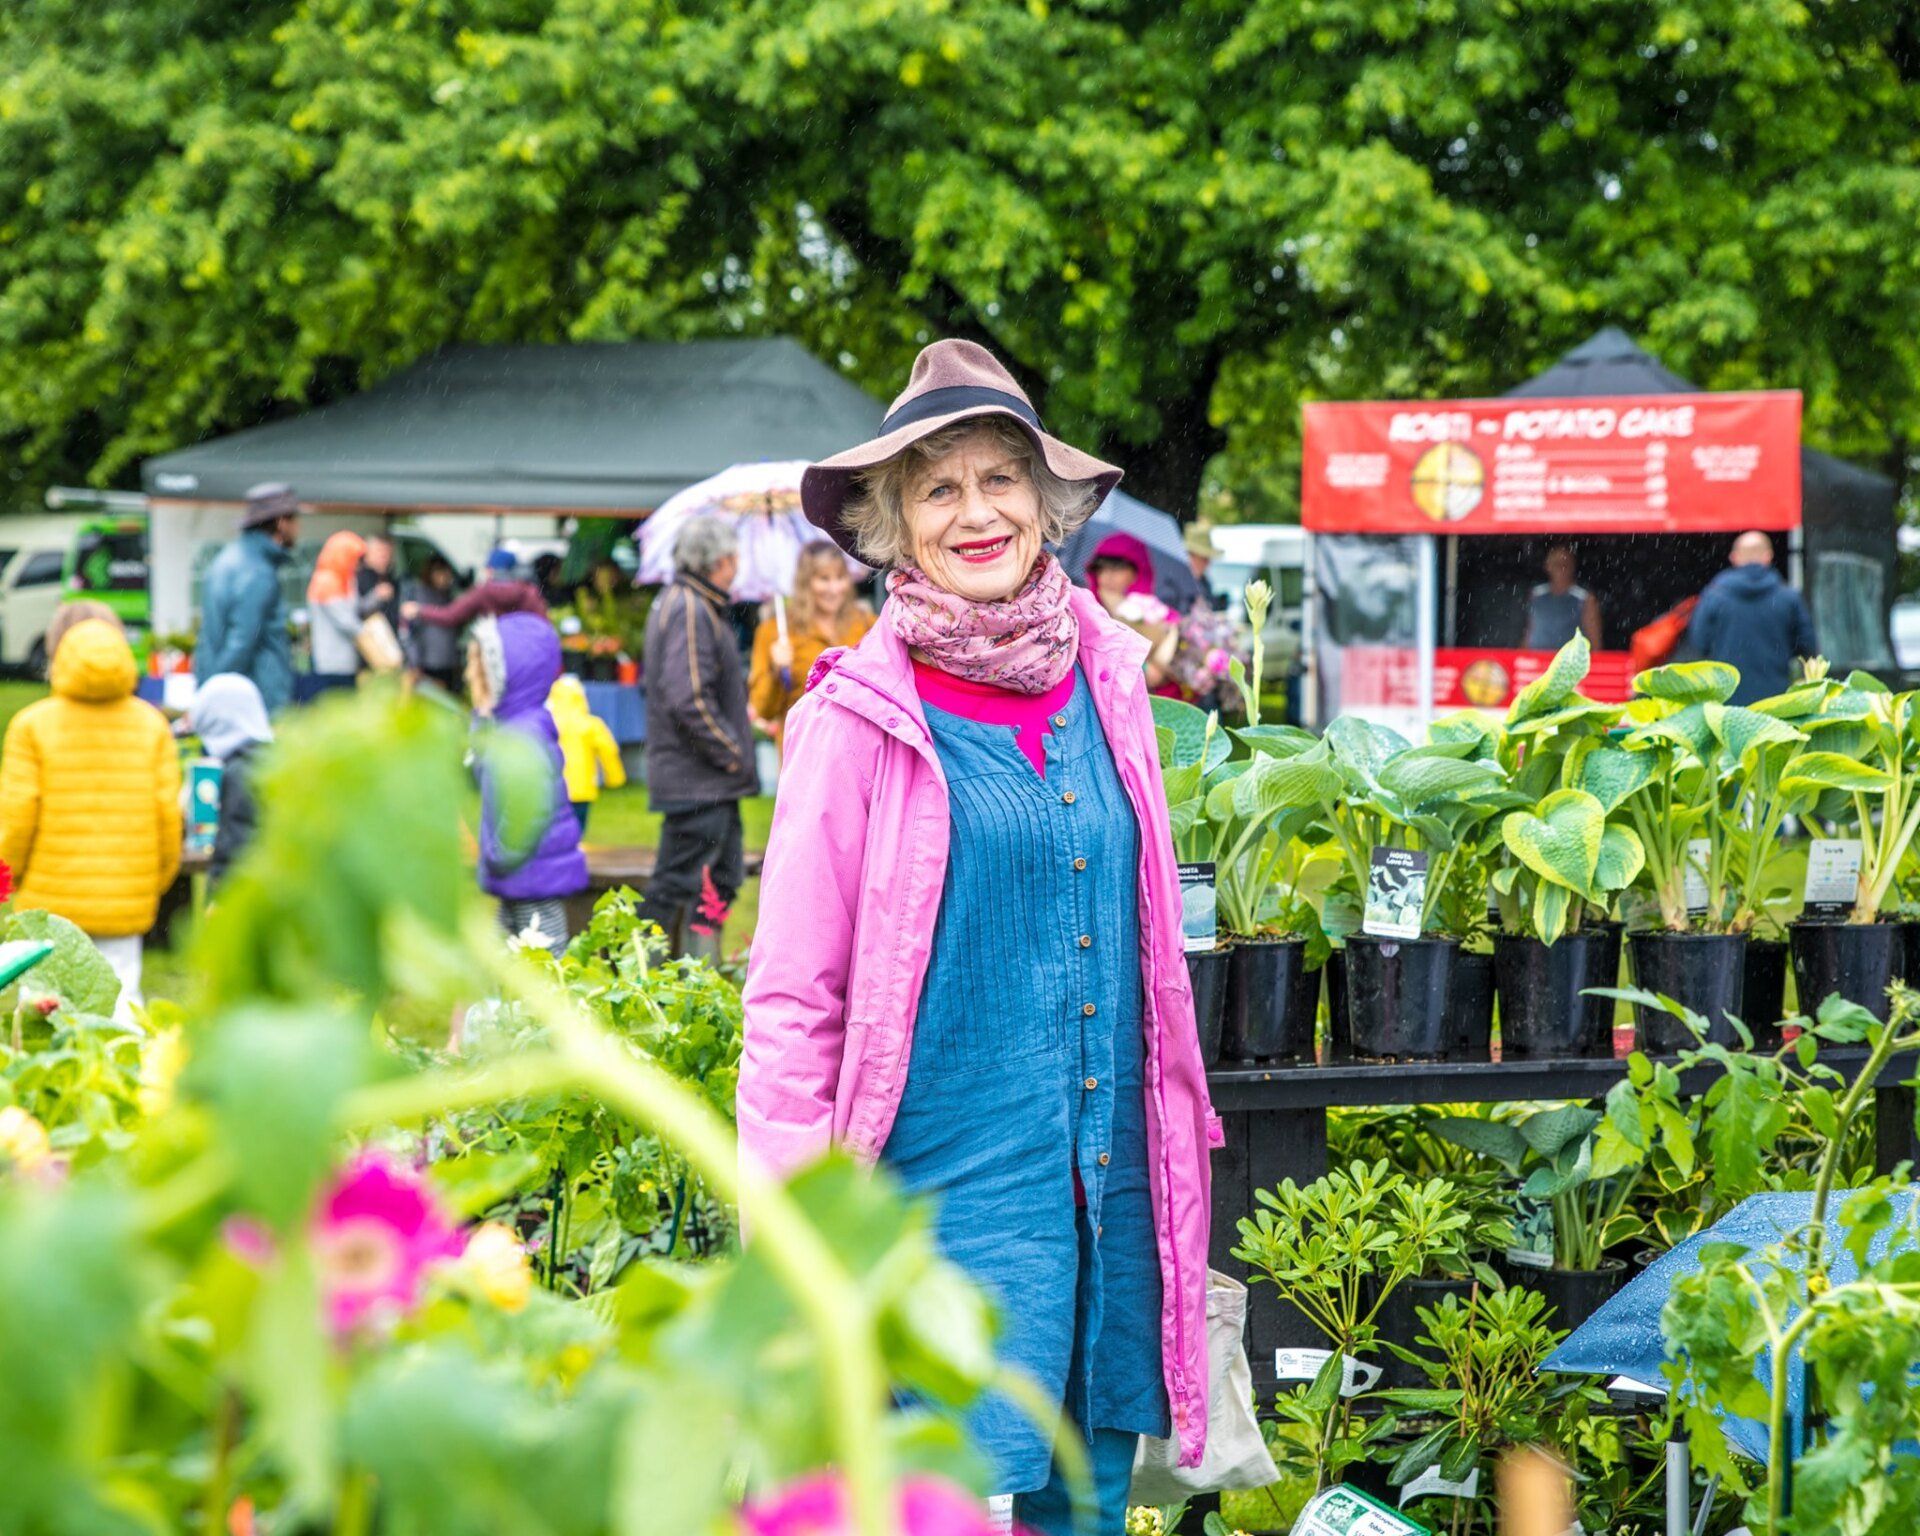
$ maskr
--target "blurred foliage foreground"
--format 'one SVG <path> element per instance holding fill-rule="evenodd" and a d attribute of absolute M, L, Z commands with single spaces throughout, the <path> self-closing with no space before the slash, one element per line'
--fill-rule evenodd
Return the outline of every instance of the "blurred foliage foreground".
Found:
<path fill-rule="evenodd" d="M 54 941 L 55 953 L 2 995 L 0 1061 L 0 1529 L 10 1533 L 285 1532 L 681 1533 L 782 1530 L 781 1515 L 836 1510 L 830 1529 L 881 1536 L 931 1508 L 971 1530 L 978 1468 L 935 1408 L 975 1394 L 993 1371 L 990 1320 L 976 1292 L 936 1257 L 924 1213 L 833 1159 L 780 1188 L 737 1170 L 730 1118 L 741 1022 L 734 990 L 700 965 L 659 962 L 627 896 L 616 892 L 562 958 L 510 948 L 469 879 L 458 812 L 467 792 L 460 725 L 393 698 L 360 697 L 304 713 L 287 731 L 264 790 L 262 834 L 193 941 L 201 1007 L 156 1006 L 141 1026 L 112 1023 L 113 976 L 78 931 L 42 914 L 15 914 L 9 932 Z M 544 780 L 509 757 L 496 763 L 508 823 L 543 813 Z M 751 1210 L 756 1242 L 733 1253 L 732 1210 Z"/>

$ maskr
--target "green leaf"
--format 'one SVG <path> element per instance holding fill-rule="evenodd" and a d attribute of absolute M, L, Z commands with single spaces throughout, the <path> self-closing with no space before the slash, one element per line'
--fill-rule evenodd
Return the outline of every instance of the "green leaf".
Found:
<path fill-rule="evenodd" d="M 1583 896 L 1591 890 L 1600 853 L 1605 813 L 1599 801 L 1582 790 L 1562 790 L 1545 797 L 1535 814 L 1519 811 L 1507 816 L 1501 824 L 1502 842 L 1517 859 L 1541 878 Z"/>
<path fill-rule="evenodd" d="M 1640 673 L 1633 679 L 1632 688 L 1635 693 L 1678 704 L 1723 703 L 1739 688 L 1739 673 L 1733 666 L 1708 660 L 1672 664 Z"/>
<path fill-rule="evenodd" d="M 1525 1143 L 1541 1156 L 1551 1158 L 1588 1135 L 1601 1118 L 1599 1112 L 1580 1106 L 1569 1105 L 1530 1115 L 1520 1122 L 1518 1130 Z"/>
<path fill-rule="evenodd" d="M 1573 786 L 1593 796 L 1608 814 L 1618 809 L 1628 798 L 1651 782 L 1656 770 L 1655 762 L 1647 753 L 1604 746 L 1588 753 L 1580 762 Z"/>
<path fill-rule="evenodd" d="M 19 984 L 19 993 L 36 997 L 54 995 L 71 1011 L 105 1017 L 113 1014 L 120 990 L 118 977 L 90 938 L 77 925 L 50 912 L 37 909 L 24 909 L 11 912 L 3 929 L 8 940 L 52 943 L 53 953 L 35 966 Z"/>
<path fill-rule="evenodd" d="M 1630 828 L 1609 824 L 1603 829 L 1599 859 L 1596 863 L 1592 886 L 1593 891 L 1600 896 L 1625 890 L 1639 874 L 1645 863 L 1644 847 L 1637 833 Z"/>
<path fill-rule="evenodd" d="M 1431 756 L 1416 748 L 1396 755 L 1381 767 L 1378 778 L 1380 786 L 1412 808 L 1459 796 L 1480 793 L 1497 787 L 1503 776 L 1497 765 L 1482 761 Z"/>
<path fill-rule="evenodd" d="M 1509 709 L 1506 720 L 1509 727 L 1559 707 L 1570 698 L 1590 669 L 1591 649 L 1584 635 L 1575 634 L 1556 654 L 1543 673 L 1519 692 Z"/>
<path fill-rule="evenodd" d="M 1397 1487 L 1407 1484 L 1437 1464 L 1455 1433 L 1454 1427 L 1449 1423 L 1429 1431 L 1407 1446 L 1395 1462 L 1388 1475 L 1389 1484 Z"/>
<path fill-rule="evenodd" d="M 1326 727 L 1325 739 L 1336 760 L 1359 785 L 1369 787 L 1378 784 L 1380 771 L 1395 755 L 1409 750 L 1410 744 L 1402 735 L 1388 728 L 1354 716 L 1341 715 Z"/>
<path fill-rule="evenodd" d="M 1802 753 L 1793 759 L 1788 773 L 1782 780 L 1781 789 L 1786 794 L 1813 793 L 1834 789 L 1857 793 L 1881 793 L 1894 782 L 1887 772 L 1836 752 L 1819 750 Z"/>
<path fill-rule="evenodd" d="M 1293 725 L 1264 725 L 1234 729 L 1229 734 L 1256 755 L 1268 755 L 1282 758 L 1297 756 L 1320 746 L 1320 736 Z"/>
<path fill-rule="evenodd" d="M 1527 1152 L 1527 1143 L 1517 1128 L 1510 1123 L 1473 1117 L 1442 1117 L 1425 1121 L 1426 1129 L 1442 1139 L 1479 1155 L 1494 1159 L 1513 1171 L 1517 1171 Z"/>
<path fill-rule="evenodd" d="M 1224 732 L 1215 728 L 1212 743 L 1207 742 L 1209 714 L 1186 702 L 1154 695 L 1150 702 L 1156 733 L 1167 730 L 1172 736 L 1171 761 L 1178 765 L 1199 764 L 1209 769 L 1230 754 L 1231 744 Z"/>

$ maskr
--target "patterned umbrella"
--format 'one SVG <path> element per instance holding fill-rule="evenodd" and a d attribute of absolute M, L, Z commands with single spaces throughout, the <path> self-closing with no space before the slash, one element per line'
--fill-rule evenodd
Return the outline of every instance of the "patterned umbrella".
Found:
<path fill-rule="evenodd" d="M 707 514 L 732 520 L 740 542 L 739 567 L 731 595 L 740 602 L 758 602 L 789 593 L 800 549 L 807 543 L 827 541 L 827 535 L 804 519 L 800 502 L 800 480 L 807 461 L 769 461 L 735 465 L 672 496 L 642 523 L 637 536 L 640 556 L 637 580 L 642 584 L 661 584 L 673 579 L 673 545 L 689 520 Z M 849 560 L 849 569 L 859 577 L 866 571 Z"/>

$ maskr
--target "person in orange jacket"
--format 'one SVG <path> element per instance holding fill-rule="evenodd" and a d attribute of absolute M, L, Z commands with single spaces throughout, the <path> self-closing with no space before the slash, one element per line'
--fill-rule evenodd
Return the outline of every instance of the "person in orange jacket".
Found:
<path fill-rule="evenodd" d="M 181 863 L 183 822 L 178 748 L 161 712 L 135 696 L 138 673 L 131 647 L 112 615 L 74 617 L 72 605 L 57 614 L 49 633 L 51 696 L 19 711 L 8 725 L 0 752 L 0 858 L 14 871 L 16 908 L 47 910 L 76 924 L 93 939 L 122 981 L 118 1017 L 141 1003 L 141 947 Z"/>
<path fill-rule="evenodd" d="M 777 743 L 781 739 L 787 711 L 803 696 L 814 662 L 830 647 L 857 645 L 875 622 L 873 612 L 855 596 L 845 557 L 832 543 L 818 542 L 803 547 L 797 561 L 784 639 L 776 619 L 766 619 L 756 629 L 749 673 L 749 705 L 755 719 Z"/>

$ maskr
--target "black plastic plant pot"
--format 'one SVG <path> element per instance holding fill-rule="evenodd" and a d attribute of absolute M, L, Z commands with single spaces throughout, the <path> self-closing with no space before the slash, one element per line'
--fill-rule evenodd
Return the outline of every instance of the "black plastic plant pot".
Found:
<path fill-rule="evenodd" d="M 1730 1020 L 1742 1016 L 1747 934 L 1684 934 L 1656 932 L 1631 935 L 1629 944 L 1635 987 L 1666 995 L 1706 1018 L 1710 1043 L 1738 1045 Z M 1686 1024 L 1659 1009 L 1635 1004 L 1636 1048 L 1653 1055 L 1670 1055 L 1696 1044 Z"/>
<path fill-rule="evenodd" d="M 1584 995 L 1589 988 L 1615 986 L 1618 974 L 1619 930 L 1598 928 L 1564 934 L 1551 946 L 1530 935 L 1502 935 L 1496 938 L 1494 963 L 1500 1005 L 1502 1060 L 1598 1057 L 1612 1057 L 1613 1000 Z"/>
<path fill-rule="evenodd" d="M 1905 945 L 1899 924 L 1890 923 L 1801 922 L 1789 926 L 1792 961 L 1801 1012 L 1812 1017 L 1828 996 L 1836 994 L 1863 1007 L 1883 1022 L 1889 1016 L 1888 985 L 1900 975 Z"/>
<path fill-rule="evenodd" d="M 1454 962 L 1460 946 L 1456 940 L 1443 938 L 1396 940 L 1356 934 L 1346 940 L 1348 1011 L 1352 1050 L 1356 1058 L 1380 1060 L 1439 1060 L 1448 1058 L 1453 1038 L 1449 1018 Z"/>
<path fill-rule="evenodd" d="M 1575 1330 L 1626 1284 L 1631 1275 L 1624 1260 L 1606 1257 L 1598 1269 L 1584 1270 L 1543 1269 L 1507 1263 L 1503 1268 L 1503 1277 L 1509 1286 L 1520 1286 L 1540 1294 L 1552 1309 L 1551 1316 L 1543 1320 L 1556 1329 Z"/>
<path fill-rule="evenodd" d="M 1220 1062 L 1224 1009 L 1231 951 L 1225 948 L 1207 951 L 1189 951 L 1185 957 L 1189 973 L 1203 1063 L 1210 1068 Z"/>
<path fill-rule="evenodd" d="M 1349 1025 L 1346 954 L 1344 948 L 1335 948 L 1322 969 L 1325 980 L 1326 1017 L 1327 1021 L 1323 1059 L 1329 1062 L 1349 1062 L 1353 1056 Z"/>
<path fill-rule="evenodd" d="M 1424 1330 L 1417 1313 L 1419 1308 L 1437 1308 L 1448 1295 L 1456 1296 L 1463 1306 L 1468 1302 L 1476 1283 L 1473 1279 L 1414 1279 L 1402 1282 L 1386 1298 L 1374 1316 L 1380 1344 L 1375 1360 L 1382 1368 L 1381 1388 L 1427 1387 L 1430 1383 L 1418 1368 L 1400 1359 L 1384 1346 L 1389 1342 L 1432 1356 L 1437 1352 L 1421 1348 L 1416 1342 Z"/>
<path fill-rule="evenodd" d="M 1753 1035 L 1756 1049 L 1769 1052 L 1778 1048 L 1783 1039 L 1781 1024 L 1785 1009 L 1784 995 L 1790 945 L 1783 941 L 1750 938 L 1744 968 L 1742 1018 Z"/>
<path fill-rule="evenodd" d="M 1898 924 L 1902 937 L 1902 978 L 1912 985 L 1920 982 L 1920 921 L 1904 921 Z"/>
<path fill-rule="evenodd" d="M 1222 1048 L 1226 1060 L 1241 1062 L 1313 1061 L 1318 974 L 1307 969 L 1305 940 L 1293 939 L 1240 939 L 1232 950 L 1227 990 Z"/>
<path fill-rule="evenodd" d="M 1495 988 L 1494 955 L 1462 950 L 1455 955 L 1449 1014 L 1452 1026 L 1451 1058 L 1464 1061 L 1490 1061 Z"/>

